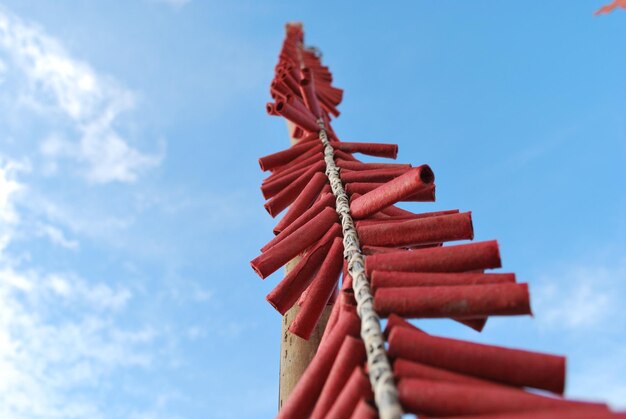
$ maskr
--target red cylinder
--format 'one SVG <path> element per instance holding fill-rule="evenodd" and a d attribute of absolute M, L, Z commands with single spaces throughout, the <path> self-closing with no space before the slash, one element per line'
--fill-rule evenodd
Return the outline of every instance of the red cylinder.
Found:
<path fill-rule="evenodd" d="M 304 166 L 285 175 L 271 181 L 266 182 L 261 185 L 261 191 L 265 199 L 268 199 L 274 196 L 305 173 L 314 167 L 318 168 L 317 172 L 323 172 L 325 168 L 325 163 L 318 159 L 308 166 Z"/>
<path fill-rule="evenodd" d="M 322 314 L 325 307 L 337 286 L 342 265 L 343 255 L 343 247 L 342 238 L 336 237 L 333 242 L 327 256 L 323 262 L 318 272 L 307 290 L 307 297 L 302 304 L 299 312 L 289 327 L 289 331 L 305 340 L 309 339 Z"/>
<path fill-rule="evenodd" d="M 460 373 L 514 386 L 524 386 L 547 390 L 561 394 L 564 388 L 565 378 L 565 357 L 482 344 L 466 342 L 459 340 L 432 336 L 396 326 L 390 333 L 388 354 L 392 357 L 414 361 Z"/>
<path fill-rule="evenodd" d="M 293 173 L 301 173 L 323 159 L 323 154 L 321 152 L 316 152 L 316 149 L 310 149 L 315 153 L 307 153 L 307 159 L 299 159 L 292 164 L 291 163 L 274 171 L 262 182 L 262 186 L 269 185 L 279 181 L 284 181 L 285 178 L 294 180 L 297 176 Z"/>
<path fill-rule="evenodd" d="M 496 386 L 501 387 L 502 385 L 491 381 L 479 379 L 468 375 L 461 374 L 419 363 L 399 358 L 393 362 L 393 370 L 394 376 L 398 380 L 409 378 L 415 378 L 427 380 L 448 382 L 462 384 L 480 386 Z"/>
<path fill-rule="evenodd" d="M 378 419 L 379 417 L 378 413 L 376 409 L 373 405 L 373 403 L 370 403 L 364 399 L 361 399 L 358 403 L 355 409 L 349 419 Z"/>
<path fill-rule="evenodd" d="M 388 339 L 390 332 L 396 327 L 405 327 L 418 332 L 425 333 L 420 329 L 409 322 L 403 318 L 393 313 L 388 316 L 386 325 L 384 331 L 384 336 Z"/>
<path fill-rule="evenodd" d="M 611 419 L 626 418 L 626 413 L 616 413 L 610 412 L 606 406 L 600 405 L 582 405 L 578 403 L 571 405 L 567 405 L 562 407 L 538 410 L 519 412 L 511 412 L 486 415 L 449 416 L 445 419 Z"/>
<path fill-rule="evenodd" d="M 365 263 L 368 277 L 373 270 L 419 272 L 461 272 L 482 269 L 499 268 L 501 264 L 497 241 L 486 241 L 474 243 L 451 246 L 438 247 L 374 255 L 367 257 Z"/>
<path fill-rule="evenodd" d="M 282 165 L 270 169 L 272 175 L 280 176 L 292 170 L 296 170 L 302 165 L 306 162 L 311 160 L 312 157 L 323 158 L 323 146 L 319 140 L 309 141 L 308 144 L 315 144 L 311 148 L 303 152 L 298 156 L 289 161 Z M 303 144 L 303 141 L 298 142 Z"/>
<path fill-rule="evenodd" d="M 340 176 L 343 183 L 358 182 L 387 182 L 404 174 L 407 173 L 407 169 L 400 168 L 398 169 L 377 169 L 361 171 L 341 171 Z"/>
<path fill-rule="evenodd" d="M 397 247 L 421 245 L 438 243 L 457 240 L 473 239 L 473 226 L 470 212 L 456 214 L 444 215 L 422 218 L 400 222 L 384 222 L 357 227 L 359 240 L 362 245 L 389 247 Z"/>
<path fill-rule="evenodd" d="M 333 239 L 341 236 L 341 227 L 336 223 L 313 248 L 308 251 L 299 262 L 281 281 L 266 297 L 266 300 L 278 311 L 283 315 L 297 302 L 301 295 L 307 288 L 312 281 L 315 275 L 328 253 Z"/>
<path fill-rule="evenodd" d="M 511 273 L 454 273 L 412 272 L 378 271 L 373 271 L 370 278 L 372 292 L 379 288 L 403 287 L 442 286 L 473 285 L 499 284 L 512 283 L 516 281 L 515 274 Z"/>
<path fill-rule="evenodd" d="M 486 415 L 498 413 L 530 411 L 571 406 L 587 407 L 592 406 L 601 407 L 597 404 L 570 401 L 559 398 L 547 397 L 522 391 L 522 390 L 503 387 L 470 385 L 464 384 L 417 379 L 402 379 L 398 385 L 399 399 L 406 412 L 436 416 L 471 415 Z"/>
<path fill-rule="evenodd" d="M 323 188 L 328 182 L 326 175 L 324 173 L 318 172 L 313 175 L 313 176 L 308 184 L 304 188 L 284 215 L 274 228 L 273 231 L 276 234 L 280 233 L 305 212 L 306 212 L 320 195 Z"/>
<path fill-rule="evenodd" d="M 371 214 L 375 213 L 418 192 L 434 182 L 434 174 L 428 165 L 423 165 L 410 170 L 396 178 L 367 193 L 351 203 L 351 213 L 354 218 L 364 218 Z"/>
<path fill-rule="evenodd" d="M 323 171 L 325 167 L 322 161 L 320 164 L 312 167 L 304 173 L 296 180 L 277 194 L 270 200 L 264 204 L 265 208 L 272 217 L 274 217 L 284 210 L 288 206 L 297 198 L 302 190 L 310 181 L 317 172 Z"/>
<path fill-rule="evenodd" d="M 324 343 L 320 345 L 317 352 L 287 400 L 278 413 L 277 419 L 305 418 L 309 415 L 325 383 L 331 368 L 339 350 L 346 336 L 351 336 L 355 337 L 359 336 L 360 330 L 360 321 L 355 312 L 346 312 L 346 314 L 341 316 L 336 326 Z"/>
<path fill-rule="evenodd" d="M 326 208 L 330 207 L 333 208 L 334 202 L 334 195 L 330 194 L 325 194 L 321 199 L 308 209 L 276 236 L 265 245 L 260 251 L 265 252 L 269 249 L 285 239 L 298 230 L 302 226 L 315 217 Z"/>
<path fill-rule="evenodd" d="M 320 419 L 328 417 L 327 414 L 338 395 L 347 383 L 353 370 L 363 364 L 366 359 L 366 353 L 363 341 L 360 339 L 348 336 L 344 341 L 334 362 L 330 372 L 310 417 L 312 419 Z"/>
<path fill-rule="evenodd" d="M 387 216 L 384 218 L 377 219 L 375 218 L 370 218 L 358 221 L 355 222 L 356 227 L 359 228 L 363 226 L 391 223 L 407 222 L 408 221 L 420 219 L 445 215 L 458 214 L 459 210 L 456 209 L 452 210 L 447 210 L 423 213 L 411 214 L 410 219 L 408 215 L 396 216 Z"/>
<path fill-rule="evenodd" d="M 315 90 L 315 85 L 313 80 L 314 76 L 312 72 L 307 68 L 302 68 L 301 70 L 302 74 L 299 85 L 301 94 L 307 107 L 316 118 L 320 118 L 322 114 Z"/>
<path fill-rule="evenodd" d="M 320 130 L 315 120 L 315 118 L 310 112 L 307 114 L 299 110 L 290 102 L 280 99 L 275 104 L 275 111 L 279 114 L 293 123 L 310 132 L 315 132 Z"/>
<path fill-rule="evenodd" d="M 351 414 L 355 409 L 358 403 L 362 398 L 367 399 L 372 399 L 373 395 L 370 382 L 361 367 L 357 366 L 353 371 L 345 386 L 339 392 L 332 406 L 328 411 L 326 417 L 331 418 L 349 418 Z"/>
<path fill-rule="evenodd" d="M 288 237 L 278 243 L 256 258 L 251 261 L 252 268 L 263 278 L 265 278 L 292 259 L 297 255 L 319 240 L 332 226 L 338 219 L 336 211 L 332 208 L 327 207 L 315 217 L 309 221 Z"/>
<path fill-rule="evenodd" d="M 350 153 L 360 153 L 373 156 L 389 158 L 395 159 L 397 157 L 398 149 L 398 144 L 369 143 L 355 142 L 341 142 L 336 145 L 337 149 Z"/>
<path fill-rule="evenodd" d="M 337 165 L 342 169 L 357 171 L 369 170 L 378 169 L 409 169 L 412 167 L 410 164 L 388 163 L 365 163 L 357 161 L 351 160 L 346 160 L 339 158 L 335 159 Z"/>
<path fill-rule="evenodd" d="M 262 170 L 266 171 L 271 169 L 288 163 L 306 151 L 314 147 L 317 144 L 310 142 L 300 144 L 296 144 L 285 150 L 275 153 L 259 158 L 259 164 Z"/>
<path fill-rule="evenodd" d="M 422 189 L 418 190 L 413 194 L 402 199 L 401 201 L 412 202 L 431 202 L 435 201 L 435 184 L 429 184 Z M 350 195 L 356 193 L 363 195 L 383 185 L 385 183 L 353 182 L 345 186 L 346 192 Z"/>
<path fill-rule="evenodd" d="M 526 315 L 531 314 L 527 284 L 514 284 L 474 285 L 402 287 L 398 288 L 378 288 L 374 294 L 375 302 L 375 309 L 379 315 L 385 317 L 392 313 L 409 318 L 443 318 L 468 319 L 479 318 L 496 315 Z"/>

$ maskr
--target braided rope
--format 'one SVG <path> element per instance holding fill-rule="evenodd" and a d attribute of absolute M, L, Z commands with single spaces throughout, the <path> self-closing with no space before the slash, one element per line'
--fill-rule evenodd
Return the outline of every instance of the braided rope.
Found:
<path fill-rule="evenodd" d="M 380 320 L 374 309 L 374 300 L 365 271 L 365 261 L 360 248 L 360 244 L 354 222 L 350 214 L 349 201 L 340 177 L 340 170 L 334 159 L 334 150 L 328 138 L 323 120 L 317 122 L 320 127 L 319 137 L 324 147 L 324 158 L 326 165 L 326 174 L 329 180 L 332 191 L 336 198 L 336 210 L 339 216 L 343 233 L 344 256 L 348 263 L 348 271 L 353 279 L 353 287 L 357 304 L 357 311 L 361 321 L 361 335 L 366 348 L 369 377 L 373 390 L 381 419 L 401 419 L 402 411 L 398 399 L 398 394 L 390 364 L 385 349 L 385 340 L 380 325 Z"/>

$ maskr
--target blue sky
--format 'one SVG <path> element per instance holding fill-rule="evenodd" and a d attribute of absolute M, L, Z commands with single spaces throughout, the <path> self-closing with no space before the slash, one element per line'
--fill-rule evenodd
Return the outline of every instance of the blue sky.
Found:
<path fill-rule="evenodd" d="M 286 130 L 281 120 L 266 116 L 264 106 L 286 20 L 303 20 L 308 43 L 319 46 L 346 96 L 334 128 L 345 140 L 397 142 L 402 162 L 429 163 L 437 175 L 438 202 L 406 205 L 415 212 L 456 208 L 473 211 L 477 239 L 499 239 L 506 269 L 530 284 L 535 318 L 491 319 L 482 335 L 448 322 L 428 321 L 423 326 L 433 333 L 568 355 L 568 395 L 601 400 L 626 408 L 626 317 L 620 308 L 626 298 L 626 106 L 625 12 L 592 18 L 602 1 L 503 2 L 491 1 L 398 2 L 395 7 L 354 2 L 279 2 L 175 0 L 55 1 L 15 0 L 0 2 L 0 392 L 1 418 L 267 418 L 276 412 L 280 316 L 263 300 L 281 274 L 260 281 L 248 264 L 269 237 L 274 223 L 263 209 L 257 158 L 287 146 Z"/>

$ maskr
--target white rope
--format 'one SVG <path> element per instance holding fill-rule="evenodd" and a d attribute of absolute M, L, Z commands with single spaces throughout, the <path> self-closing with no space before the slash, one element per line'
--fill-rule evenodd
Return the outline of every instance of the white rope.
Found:
<path fill-rule="evenodd" d="M 374 300 L 365 271 L 365 261 L 361 251 L 357 231 L 350 213 L 349 199 L 344 189 L 340 176 L 340 170 L 334 159 L 334 150 L 328 139 L 323 120 L 317 121 L 320 128 L 319 137 L 324 147 L 324 158 L 326 165 L 326 174 L 329 180 L 332 191 L 336 198 L 336 210 L 339 216 L 343 232 L 344 257 L 348 262 L 348 271 L 353 279 L 352 283 L 357 304 L 357 311 L 361 320 L 361 335 L 366 348 L 368 369 L 370 382 L 374 391 L 375 399 L 381 419 L 400 419 L 402 415 L 402 410 L 398 400 L 398 394 L 390 364 L 385 349 L 385 340 L 380 325 L 380 320 L 374 309 Z"/>

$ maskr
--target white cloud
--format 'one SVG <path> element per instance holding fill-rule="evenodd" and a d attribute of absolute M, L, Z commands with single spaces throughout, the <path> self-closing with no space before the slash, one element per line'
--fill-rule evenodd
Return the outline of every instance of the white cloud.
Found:
<path fill-rule="evenodd" d="M 121 328 L 116 320 L 116 313 L 125 308 L 133 295 L 125 288 L 114 288 L 102 283 L 90 284 L 72 275 L 57 274 L 45 275 L 33 270 L 19 271 L 4 267 L 0 272 L 0 370 L 3 378 L 0 383 L 0 417 L 7 418 L 40 417 L 99 417 L 104 408 L 96 398 L 87 400 L 72 396 L 75 392 L 92 388 L 119 369 L 133 367 L 148 368 L 152 365 L 154 356 L 151 346 L 159 336 L 156 330 L 149 327 Z M 81 316 L 72 315 L 78 309 Z"/>
<path fill-rule="evenodd" d="M 587 266 L 573 265 L 538 281 L 539 285 L 533 289 L 533 296 L 537 321 L 544 328 L 566 329 L 580 331 L 594 328 L 604 324 L 610 319 L 617 314 L 622 301 L 626 296 L 626 264 L 619 263 L 612 267 L 598 266 Z"/>
<path fill-rule="evenodd" d="M 31 192 L 19 179 L 19 173 L 27 170 L 27 166 L 4 158 L 0 163 L 0 374 L 0 417 L 9 419 L 31 417 L 61 418 L 106 417 L 108 408 L 100 397 L 87 394 L 122 369 L 150 369 L 159 353 L 153 349 L 156 343 L 169 338 L 167 333 L 145 323 L 132 327 L 127 325 L 127 318 L 136 296 L 128 286 L 116 286 L 100 281 L 89 281 L 72 272 L 57 272 L 48 270 L 11 251 L 10 245 L 24 238 L 20 232 L 29 218 L 19 212 L 21 208 L 16 201 L 20 193 Z M 39 233 L 64 247 L 72 248 L 78 246 L 77 242 L 67 239 L 61 230 L 52 225 L 38 222 Z"/>
<path fill-rule="evenodd" d="M 130 146 L 128 142 L 120 133 L 118 126 L 120 116 L 134 109 L 136 100 L 134 94 L 111 79 L 97 73 L 86 63 L 72 57 L 57 40 L 46 34 L 40 27 L 23 21 L 0 7 L 0 49 L 7 57 L 3 74 L 10 67 L 16 71 L 19 88 L 15 88 L 15 101 L 19 107 L 66 127 L 65 134 L 46 138 L 41 146 L 42 154 L 52 164 L 59 159 L 67 159 L 79 163 L 83 175 L 92 183 L 123 182 L 133 182 L 143 172 L 160 164 L 164 154 L 163 145 L 157 154 L 145 154 Z M 55 166 L 48 163 L 47 168 Z"/>
<path fill-rule="evenodd" d="M 626 386 L 623 381 L 626 374 L 626 362 L 624 358 L 624 348 L 626 344 L 626 324 L 623 320 L 622 304 L 626 299 L 626 261 L 621 255 L 616 258 L 599 255 L 598 260 L 604 260 L 608 262 L 589 265 L 578 263 L 572 263 L 538 280 L 539 285 L 533 289 L 533 297 L 536 307 L 535 313 L 539 328 L 549 331 L 551 336 L 556 336 L 568 344 L 568 393 L 571 397 L 609 402 L 613 408 L 626 408 Z"/>
<path fill-rule="evenodd" d="M 18 217 L 13 204 L 13 199 L 16 193 L 24 187 L 15 180 L 16 173 L 26 170 L 26 166 L 15 161 L 0 159 L 0 222 L 8 223 L 12 223 L 16 222 Z"/>
<path fill-rule="evenodd" d="M 58 228 L 48 224 L 42 224 L 39 228 L 40 235 L 47 237 L 53 244 L 69 249 L 78 249 L 80 243 L 76 240 L 71 240 L 66 237 L 62 230 Z"/>

